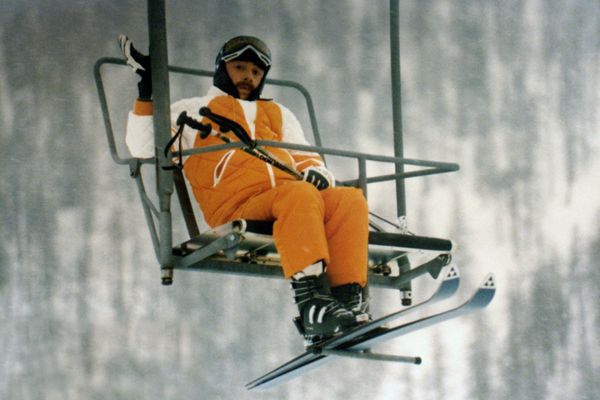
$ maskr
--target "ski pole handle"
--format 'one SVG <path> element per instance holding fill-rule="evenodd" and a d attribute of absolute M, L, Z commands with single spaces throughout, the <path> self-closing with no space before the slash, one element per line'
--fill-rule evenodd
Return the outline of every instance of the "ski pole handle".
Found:
<path fill-rule="evenodd" d="M 231 131 L 241 141 L 249 147 L 254 149 L 256 146 L 256 142 L 250 138 L 248 134 L 242 126 L 236 122 L 225 117 L 214 113 L 207 107 L 201 107 L 199 111 L 199 115 L 206 117 L 219 125 L 221 129 L 221 131 L 225 133 Z"/>
<path fill-rule="evenodd" d="M 182 111 L 178 117 L 176 123 L 178 126 L 187 125 L 194 129 L 198 130 L 200 132 L 200 136 L 203 140 L 211 133 L 212 129 L 211 124 L 204 124 L 188 116 L 186 111 Z"/>

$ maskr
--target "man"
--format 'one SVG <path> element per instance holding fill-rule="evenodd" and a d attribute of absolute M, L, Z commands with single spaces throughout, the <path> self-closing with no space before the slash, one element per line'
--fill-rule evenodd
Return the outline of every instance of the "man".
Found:
<path fill-rule="evenodd" d="M 333 176 L 316 153 L 288 150 L 280 148 L 268 148 L 269 152 L 302 175 L 300 180 L 238 149 L 232 149 L 194 155 L 184 158 L 184 170 L 208 225 L 215 226 L 237 219 L 273 220 L 273 238 L 280 255 L 285 278 L 290 278 L 295 300 L 299 308 L 301 325 L 309 342 L 332 336 L 369 319 L 361 293 L 367 281 L 368 208 L 362 192 L 357 188 L 336 187 Z M 299 122 L 292 112 L 281 104 L 260 98 L 271 63 L 271 52 L 264 42 L 252 36 L 238 36 L 226 42 L 216 57 L 213 85 L 205 96 L 180 100 L 171 105 L 171 122 L 175 122 L 182 111 L 200 121 L 199 108 L 206 106 L 213 112 L 237 122 L 256 140 L 271 140 L 308 145 Z M 126 142 L 133 156 L 142 158 L 155 156 L 153 137 L 150 65 L 148 57 L 137 52 L 128 37 L 120 36 L 119 42 L 127 62 L 141 77 L 138 87 L 139 96 L 128 119 Z M 212 135 L 203 140 L 196 130 L 186 126 L 182 134 L 182 149 L 222 144 L 221 139 Z M 213 125 L 214 133 L 219 128 Z"/>

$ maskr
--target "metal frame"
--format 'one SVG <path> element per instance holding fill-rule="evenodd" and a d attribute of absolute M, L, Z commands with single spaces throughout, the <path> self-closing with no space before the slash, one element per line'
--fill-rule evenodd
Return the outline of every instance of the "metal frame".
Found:
<path fill-rule="evenodd" d="M 129 165 L 131 176 L 135 179 L 156 254 L 161 267 L 163 284 L 171 284 L 173 276 L 173 269 L 193 269 L 216 272 L 276 277 L 282 276 L 281 271 L 272 265 L 244 264 L 235 259 L 235 253 L 242 242 L 244 234 L 233 229 L 208 244 L 193 256 L 176 254 L 183 246 L 174 247 L 172 241 L 172 224 L 171 199 L 174 184 L 173 173 L 162 168 L 171 165 L 171 154 L 165 155 L 162 150 L 171 137 L 169 86 L 169 73 L 175 73 L 212 78 L 212 71 L 168 65 L 167 53 L 164 0 L 148 0 L 148 17 L 154 103 L 154 125 L 156 149 L 156 157 L 148 159 L 122 157 L 118 153 L 101 72 L 103 66 L 107 64 L 125 66 L 125 60 L 107 57 L 99 59 L 93 68 L 111 156 L 117 164 Z M 384 156 L 322 147 L 313 102 L 309 93 L 302 85 L 292 81 L 267 79 L 267 84 L 292 88 L 297 90 L 305 97 L 316 146 L 307 146 L 268 141 L 258 141 L 258 145 L 312 151 L 325 155 L 355 159 L 358 167 L 358 178 L 340 184 L 360 187 L 368 197 L 367 186 L 371 183 L 392 181 L 396 183 L 397 212 L 399 217 L 406 215 L 406 205 L 404 179 L 456 171 L 459 164 L 404 158 L 403 153 L 399 49 L 399 9 L 398 0 L 390 0 L 390 33 L 394 150 L 394 156 Z M 401 275 L 392 277 L 379 274 L 370 274 L 369 283 L 379 286 L 398 288 L 405 292 L 410 292 L 410 281 L 416 277 L 428 273 L 436 277 L 442 267 L 449 262 L 449 250 L 440 250 L 438 256 L 411 270 L 409 262 L 398 263 Z M 156 164 L 158 208 L 152 201 L 145 190 L 141 170 L 142 164 Z M 368 177 L 367 170 L 367 161 L 389 163 L 395 165 L 395 174 Z M 183 151 L 183 156 L 244 146 L 239 142 Z M 197 227 L 187 225 L 192 239 L 196 235 Z M 212 257 L 216 252 L 229 253 L 229 257 Z M 414 166 L 416 170 L 405 172 L 404 165 Z M 418 239 L 429 239 L 414 236 Z"/>

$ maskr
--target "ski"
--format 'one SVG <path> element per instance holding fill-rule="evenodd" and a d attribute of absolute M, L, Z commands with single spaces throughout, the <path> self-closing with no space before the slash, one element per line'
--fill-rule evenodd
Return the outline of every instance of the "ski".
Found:
<path fill-rule="evenodd" d="M 325 357 L 319 354 L 319 349 L 333 349 L 342 345 L 342 344 L 364 335 L 368 332 L 379 328 L 383 325 L 408 314 L 428 304 L 443 300 L 452 296 L 458 290 L 460 283 L 460 275 L 457 267 L 452 266 L 448 271 L 438 287 L 430 297 L 414 305 L 377 319 L 369 323 L 357 327 L 339 336 L 330 339 L 318 345 L 261 377 L 247 384 L 246 387 L 249 389 L 256 387 L 269 380 L 286 373 L 313 361 L 316 358 Z"/>
<path fill-rule="evenodd" d="M 456 307 L 448 310 L 407 323 L 403 324 L 393 328 L 384 329 L 377 331 L 371 331 L 359 338 L 356 343 L 344 343 L 354 351 L 363 351 L 369 349 L 377 344 L 439 323 L 462 316 L 483 308 L 490 304 L 495 294 L 496 288 L 494 277 L 491 273 L 486 278 L 473 295 L 463 303 Z"/>
<path fill-rule="evenodd" d="M 377 319 L 348 331 L 339 337 L 333 338 L 319 346 L 323 348 L 333 348 L 337 347 L 369 332 L 413 311 L 425 305 L 440 301 L 450 297 L 458 290 L 460 283 L 460 276 L 457 267 L 450 267 L 450 268 L 435 292 L 427 299 L 414 306 L 400 310 Z"/>
<path fill-rule="evenodd" d="M 348 340 L 344 340 L 340 336 L 337 346 L 331 347 L 331 343 L 326 343 L 321 347 L 307 352 L 268 374 L 248 384 L 246 388 L 251 389 L 260 387 L 264 389 L 269 388 L 294 378 L 320 366 L 336 357 L 357 354 L 362 354 L 376 344 L 419 330 L 450 319 L 455 318 L 486 307 L 494 297 L 496 288 L 493 276 L 489 275 L 472 296 L 465 302 L 451 309 L 391 328 L 384 328 L 378 326 L 368 331 L 361 336 Z M 415 364 L 420 362 L 419 357 L 407 357 L 407 360 L 413 360 Z"/>

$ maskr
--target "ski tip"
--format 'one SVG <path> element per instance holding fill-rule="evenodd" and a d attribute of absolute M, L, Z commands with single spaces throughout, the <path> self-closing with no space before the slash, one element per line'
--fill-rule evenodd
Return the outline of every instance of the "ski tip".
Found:
<path fill-rule="evenodd" d="M 449 279 L 456 279 L 460 277 L 460 274 L 457 266 L 451 266 L 448 270 L 444 279 L 448 280 Z"/>
<path fill-rule="evenodd" d="M 491 272 L 484 280 L 480 287 L 486 289 L 496 289 L 496 285 L 494 276 Z"/>
<path fill-rule="evenodd" d="M 489 274 L 482 283 L 473 299 L 473 305 L 477 308 L 481 308 L 485 307 L 490 304 L 495 296 L 496 290 L 496 285 L 495 280 L 493 274 Z"/>
<path fill-rule="evenodd" d="M 442 299 L 447 298 L 453 295 L 458 289 L 460 285 L 460 276 L 458 268 L 455 266 L 451 266 L 446 273 L 442 282 L 435 297 L 441 300 Z"/>

